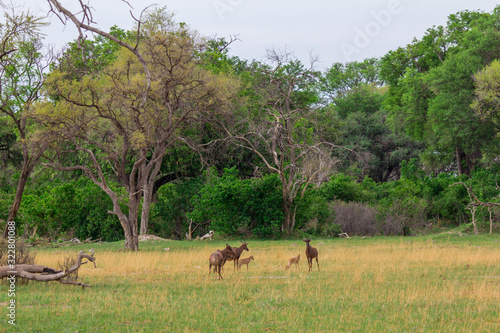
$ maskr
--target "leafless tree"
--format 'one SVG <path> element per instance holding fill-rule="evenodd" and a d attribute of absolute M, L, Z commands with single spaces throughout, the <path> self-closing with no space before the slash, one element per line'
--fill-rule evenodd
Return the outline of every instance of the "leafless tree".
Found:
<path fill-rule="evenodd" d="M 332 158 L 331 150 L 339 147 L 330 142 L 322 141 L 314 131 L 315 114 L 318 110 L 315 104 L 312 88 L 317 78 L 317 73 L 314 69 L 314 59 L 309 68 L 305 68 L 300 62 L 291 58 L 290 54 L 270 51 L 268 57 L 271 62 L 272 66 L 261 66 L 255 70 L 255 76 L 261 78 L 256 87 L 262 104 L 258 108 L 263 112 L 256 118 L 246 117 L 243 122 L 249 125 L 243 129 L 238 123 L 226 123 L 225 128 L 228 140 L 253 152 L 265 165 L 270 172 L 278 174 L 280 178 L 282 187 L 282 206 L 285 217 L 282 226 L 282 232 L 290 233 L 294 230 L 297 205 L 298 199 L 302 198 L 311 184 L 318 184 L 327 179 L 333 169 L 336 160 Z"/>
<path fill-rule="evenodd" d="M 490 235 L 493 231 L 493 227 L 492 212 L 493 208 L 500 207 L 500 203 L 486 202 L 480 201 L 474 193 L 471 187 L 462 182 L 458 182 L 449 186 L 463 185 L 467 190 L 470 200 L 468 207 L 471 211 L 472 217 L 472 222 L 474 229 L 475 234 L 478 235 L 478 230 L 475 219 L 475 214 L 478 207 L 485 207 L 488 209 L 490 222 Z M 500 189 L 498 185 L 497 184 L 497 189 Z"/>

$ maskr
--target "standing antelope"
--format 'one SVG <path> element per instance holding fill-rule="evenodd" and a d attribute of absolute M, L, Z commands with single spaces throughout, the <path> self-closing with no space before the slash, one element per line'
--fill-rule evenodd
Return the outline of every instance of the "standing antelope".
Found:
<path fill-rule="evenodd" d="M 214 273 L 218 272 L 220 280 L 221 278 L 222 280 L 221 272 L 221 268 L 227 259 L 230 255 L 234 256 L 235 255 L 230 245 L 226 244 L 226 248 L 223 250 L 218 250 L 210 255 L 209 260 L 209 274 L 210 276 L 212 266 L 214 266 Z"/>
<path fill-rule="evenodd" d="M 249 268 L 248 264 L 249 266 L 250 261 L 254 260 L 254 258 L 255 257 L 251 256 L 250 257 L 242 259 L 239 260 L 238 265 L 238 270 L 240 269 L 242 265 L 246 264 L 247 268 L 247 272 Z"/>
<path fill-rule="evenodd" d="M 288 261 L 288 264 L 285 269 L 286 272 L 290 267 L 291 267 L 292 263 L 293 265 L 294 263 L 297 268 L 299 267 L 300 255 L 300 254 L 296 256 L 292 256 Z"/>
<path fill-rule="evenodd" d="M 312 270 L 313 260 L 315 258 L 317 263 L 318 269 L 319 271 L 320 269 L 318 259 L 318 250 L 310 245 L 309 242 L 310 244 L 311 239 L 305 239 L 302 241 L 306 242 L 307 245 L 306 250 L 306 255 L 308 262 L 309 267 L 309 271 L 311 271 Z"/>
<path fill-rule="evenodd" d="M 249 251 L 248 247 L 246 242 L 240 242 L 243 244 L 239 247 L 232 247 L 232 252 L 233 250 L 234 255 L 231 256 L 231 255 L 226 259 L 229 261 L 233 261 L 234 259 L 234 269 L 235 271 L 238 264 L 239 259 L 243 251 L 244 250 Z"/>

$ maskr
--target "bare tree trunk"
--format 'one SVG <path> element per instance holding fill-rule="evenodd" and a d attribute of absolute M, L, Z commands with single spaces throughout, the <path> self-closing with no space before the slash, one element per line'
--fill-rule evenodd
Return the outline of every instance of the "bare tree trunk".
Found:
<path fill-rule="evenodd" d="M 141 215 L 140 234 L 148 234 L 149 232 L 149 219 L 150 209 L 152 201 L 152 189 L 151 189 L 146 185 L 144 189 L 144 194 Z"/>
<path fill-rule="evenodd" d="M 127 231 L 125 233 L 125 249 L 128 250 L 134 251 L 138 251 L 138 235 L 133 235 L 133 232 Z"/>
<path fill-rule="evenodd" d="M 458 173 L 459 175 L 463 175 L 464 173 L 463 167 L 462 164 L 462 154 L 457 145 L 456 150 L 456 158 Z"/>
<path fill-rule="evenodd" d="M 133 220 L 130 219 L 133 214 L 129 214 L 129 216 L 128 217 L 123 214 L 119 215 L 117 215 L 124 231 L 125 241 L 125 249 L 128 250 L 137 251 L 138 249 L 138 236 L 136 233 L 134 236 Z"/>
<path fill-rule="evenodd" d="M 129 197 L 128 212 L 128 216 L 123 213 L 119 205 L 118 198 L 109 190 L 105 192 L 108 193 L 112 199 L 114 207 L 113 211 L 108 212 L 115 215 L 118 217 L 118 218 L 124 231 L 125 241 L 125 249 L 127 250 L 138 251 L 138 211 L 139 205 L 140 195 L 136 194 L 130 194 Z"/>
<path fill-rule="evenodd" d="M 31 170 L 26 170 L 26 169 L 23 164 L 23 169 L 21 173 L 16 192 L 15 196 L 14 201 L 9 212 L 8 218 L 7 221 L 14 221 L 17 215 L 18 210 L 19 210 L 23 195 L 25 187 L 26 184 L 30 173 L 31 173 Z M 8 233 L 7 224 L 6 227 L 3 233 L 3 238 L 6 239 Z"/>
<path fill-rule="evenodd" d="M 492 208 L 490 207 L 488 207 L 489 214 L 490 228 L 490 234 L 492 234 L 493 227 L 492 214 Z"/>
<path fill-rule="evenodd" d="M 128 227 L 125 233 L 125 248 L 128 250 L 138 251 L 138 217 L 139 201 L 136 194 L 133 200 L 130 200 L 129 204 Z M 128 228 L 128 236 L 127 234 L 127 230 Z"/>
<path fill-rule="evenodd" d="M 475 220 L 475 215 L 477 207 L 478 206 L 474 206 L 471 208 L 472 218 L 472 222 L 474 229 L 475 236 L 476 235 L 478 235 L 478 231 L 477 226 Z"/>
<path fill-rule="evenodd" d="M 21 203 L 27 181 L 35 166 L 38 162 L 47 144 L 46 142 L 38 143 L 39 150 L 34 153 L 30 157 L 26 136 L 24 130 L 20 128 L 23 156 L 23 163 L 21 172 L 17 187 L 15 196 L 14 201 L 9 212 L 7 221 L 14 221 L 17 216 L 18 211 Z M 3 238 L 6 239 L 7 237 L 7 224 L 3 234 Z"/>
<path fill-rule="evenodd" d="M 193 222 L 191 218 L 188 228 L 188 233 L 186 235 L 187 240 L 192 240 L 192 224 Z"/>
<path fill-rule="evenodd" d="M 290 226 L 290 234 L 292 233 L 295 227 L 296 217 L 297 205 L 295 205 L 292 212 Z"/>
<path fill-rule="evenodd" d="M 494 207 L 499 207 L 500 205 L 499 203 L 485 202 L 480 201 L 473 192 L 471 187 L 470 189 L 465 183 L 461 182 L 459 182 L 449 186 L 451 187 L 457 185 L 462 185 L 466 188 L 471 202 L 470 202 L 469 206 L 468 206 L 471 211 L 472 215 L 472 222 L 474 227 L 474 231 L 477 236 L 478 232 L 477 227 L 476 225 L 475 220 L 475 214 L 477 207 L 487 207 L 490 214 L 490 233 L 492 233 L 492 213 L 491 209 Z"/>
<path fill-rule="evenodd" d="M 290 204 L 287 199 L 288 198 L 283 198 L 283 202 L 282 204 L 284 215 L 284 221 L 282 227 L 282 232 L 289 234 L 291 233 L 291 229 L 292 213 L 292 209 Z"/>

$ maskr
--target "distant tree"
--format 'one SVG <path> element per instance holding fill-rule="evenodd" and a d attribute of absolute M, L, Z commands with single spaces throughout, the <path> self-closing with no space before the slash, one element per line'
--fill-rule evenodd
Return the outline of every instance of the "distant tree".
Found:
<path fill-rule="evenodd" d="M 384 82 L 380 76 L 381 66 L 379 59 L 367 59 L 362 62 L 336 63 L 321 76 L 320 83 L 320 89 L 327 106 L 324 111 L 332 119 L 336 119 L 337 121 L 322 119 L 320 127 L 324 127 L 325 134 L 331 132 L 327 136 L 338 143 L 355 151 L 362 159 L 357 158 L 356 154 L 338 155 L 340 163 L 339 167 L 344 171 L 356 164 L 361 170 L 361 178 L 367 175 L 378 182 L 387 181 L 390 177 L 394 178 L 398 176 L 400 161 L 416 156 L 419 150 L 404 132 L 396 129 L 391 130 L 386 122 L 387 112 L 383 106 L 387 93 L 387 87 L 383 86 Z M 326 128 L 325 124 L 331 128 Z"/>
<path fill-rule="evenodd" d="M 369 58 L 361 62 L 354 61 L 347 63 L 334 63 L 320 78 L 319 86 L 322 93 L 323 93 L 327 103 L 333 103 L 336 99 L 341 98 L 357 87 L 364 85 L 377 87 L 383 85 L 383 82 L 380 76 L 380 60 L 375 58 Z"/>
<path fill-rule="evenodd" d="M 386 122 L 388 112 L 383 107 L 384 93 L 380 89 L 366 86 L 359 86 L 342 98 L 337 98 L 332 108 L 341 120 L 338 143 L 351 149 L 363 157 L 361 160 L 351 156 L 356 161 L 362 161 L 359 166 L 363 172 L 362 177 L 368 176 L 377 182 L 385 182 L 391 179 L 399 179 L 400 162 L 417 156 L 421 149 L 418 143 L 414 142 L 404 133 L 391 130 Z M 350 161 L 339 156 L 345 167 L 351 166 Z"/>
<path fill-rule="evenodd" d="M 382 58 L 381 77 L 390 84 L 385 106 L 389 111 L 389 121 L 393 129 L 401 126 L 413 139 L 425 143 L 427 150 L 420 156 L 425 164 L 436 172 L 453 170 L 460 174 L 469 174 L 480 162 L 484 152 L 490 148 L 492 143 L 492 129 L 490 125 L 479 121 L 470 106 L 474 97 L 474 83 L 472 78 L 475 73 L 500 55 L 499 51 L 498 8 L 492 13 L 464 11 L 449 16 L 446 26 L 429 29 L 420 41 L 416 39 L 404 48 L 389 53 Z"/>

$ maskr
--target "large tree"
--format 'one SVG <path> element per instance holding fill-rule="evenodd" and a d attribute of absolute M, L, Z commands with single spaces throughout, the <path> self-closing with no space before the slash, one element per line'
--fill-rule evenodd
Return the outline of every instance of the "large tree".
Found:
<path fill-rule="evenodd" d="M 319 138 L 315 128 L 319 98 L 315 86 L 319 75 L 313 67 L 307 68 L 299 61 L 291 58 L 289 54 L 270 50 L 269 55 L 270 65 L 252 63 L 248 69 L 254 79 L 252 93 L 258 96 L 245 107 L 247 114 L 241 113 L 234 123 L 226 123 L 227 140 L 249 150 L 257 156 L 269 172 L 278 174 L 281 183 L 282 203 L 284 218 L 281 229 L 286 234 L 292 233 L 294 229 L 297 203 L 311 184 L 318 184 L 327 178 L 334 164 L 331 155 L 331 149 L 336 146 Z"/>
<path fill-rule="evenodd" d="M 60 158 L 49 165 L 64 170 L 81 170 L 108 194 L 113 203 L 112 213 L 118 217 L 124 230 L 127 249 L 138 250 L 138 218 L 142 207 L 142 222 L 146 224 L 155 184 L 161 175 L 160 170 L 167 149 L 177 142 L 189 143 L 186 137 L 193 125 L 203 120 L 205 114 L 222 111 L 238 84 L 226 75 L 217 75 L 201 68 L 198 63 L 198 55 L 203 47 L 202 40 L 185 25 L 174 22 L 171 14 L 162 9 L 149 11 L 136 34 L 138 42 L 136 51 L 140 53 L 142 60 L 125 48 L 118 51 L 115 58 L 97 73 L 87 73 L 77 82 L 67 72 L 56 69 L 50 75 L 46 91 L 55 99 L 41 107 L 38 114 L 51 131 L 70 143 L 71 149 L 59 149 L 59 157 L 67 153 L 78 154 L 77 164 L 67 165 Z M 111 174 L 126 189 L 126 200 L 108 181 Z"/>
<path fill-rule="evenodd" d="M 491 127 L 495 134 L 495 141 L 485 153 L 487 160 L 495 161 L 500 154 L 498 142 L 500 139 L 500 60 L 494 60 L 491 64 L 487 66 L 482 70 L 474 75 L 474 79 L 476 87 L 475 92 L 475 99 L 472 106 L 481 121 L 488 123 Z"/>
<path fill-rule="evenodd" d="M 492 14 L 466 11 L 449 16 L 446 26 L 429 29 L 422 39 L 414 41 L 405 47 L 389 53 L 383 57 L 381 75 L 390 84 L 386 106 L 390 112 L 389 120 L 394 127 L 403 127 L 412 138 L 425 143 L 427 148 L 422 157 L 427 166 L 437 172 L 451 169 L 460 174 L 469 174 L 479 164 L 484 151 L 491 143 L 492 133 L 490 124 L 480 122 L 470 106 L 474 96 L 473 74 L 500 55 L 498 22 L 499 12 L 497 8 Z"/>
<path fill-rule="evenodd" d="M 41 43 L 42 35 L 39 30 L 42 26 L 46 25 L 41 18 L 33 15 L 28 12 L 17 13 L 13 8 L 11 13 L 5 11 L 5 23 L 0 23 L 0 115 L 6 117 L 15 129 L 18 143 L 22 151 L 22 162 L 20 175 L 13 204 L 10 209 L 7 222 L 15 219 L 21 203 L 25 187 L 29 177 L 50 141 L 48 137 L 42 138 L 33 131 L 33 122 L 30 115 L 34 103 L 39 99 L 40 91 L 44 82 L 44 72 L 52 58 L 49 51 L 43 48 Z M 2 236 L 6 237 L 7 228 Z"/>
<path fill-rule="evenodd" d="M 383 105 L 387 95 L 387 87 L 383 87 L 383 81 L 380 76 L 380 61 L 376 59 L 367 59 L 363 62 L 335 63 L 325 72 L 320 81 L 320 87 L 326 106 L 324 110 L 325 118 L 320 125 L 327 136 L 332 137 L 337 136 L 336 142 L 357 152 L 362 159 L 353 154 L 339 155 L 340 167 L 346 169 L 352 167 L 354 163 L 357 167 L 351 170 L 361 170 L 361 178 L 368 176 L 378 182 L 382 182 L 399 177 L 399 165 L 402 160 L 406 160 L 417 155 L 419 149 L 408 137 L 404 132 L 391 130 L 386 122 L 387 112 Z"/>
<path fill-rule="evenodd" d="M 333 111 L 332 116 L 340 118 L 339 136 L 338 143 L 351 149 L 363 157 L 361 160 L 351 156 L 358 165 L 362 172 L 361 177 L 368 176 L 377 182 L 385 182 L 391 179 L 399 179 L 400 163 L 411 158 L 417 157 L 421 148 L 404 133 L 391 130 L 386 122 L 387 112 L 382 105 L 385 96 L 384 89 L 362 85 L 354 88 L 344 96 L 335 99 L 334 104 L 330 107 Z M 351 167 L 353 162 L 339 156 L 345 168 Z"/>

